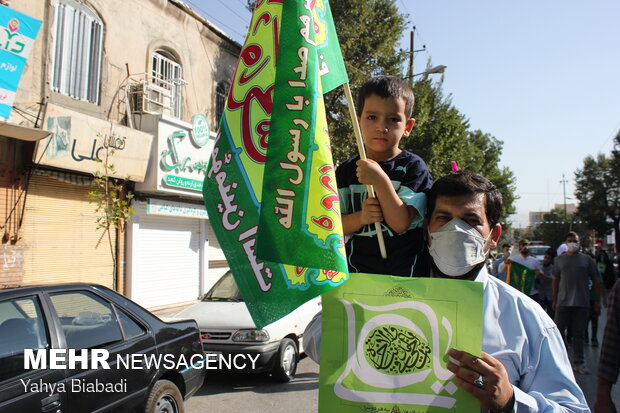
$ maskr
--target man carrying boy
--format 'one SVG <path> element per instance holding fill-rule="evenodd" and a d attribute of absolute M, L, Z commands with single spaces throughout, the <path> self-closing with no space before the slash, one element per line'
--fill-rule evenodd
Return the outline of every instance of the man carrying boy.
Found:
<path fill-rule="evenodd" d="M 349 270 L 353 272 L 377 273 L 412 277 L 417 255 L 423 245 L 422 226 L 426 204 L 426 192 L 432 184 L 432 179 L 425 163 L 419 156 L 399 148 L 400 140 L 410 134 L 415 122 L 411 117 L 414 103 L 413 91 L 404 80 L 390 76 L 379 76 L 368 81 L 361 88 L 358 97 L 358 117 L 368 159 L 361 160 L 359 154 L 342 163 L 336 170 L 343 220 L 344 233 L 348 236 L 346 247 Z M 388 259 L 381 258 L 374 222 L 381 222 L 386 245 Z M 374 185 L 377 198 L 369 198 L 366 185 Z"/>

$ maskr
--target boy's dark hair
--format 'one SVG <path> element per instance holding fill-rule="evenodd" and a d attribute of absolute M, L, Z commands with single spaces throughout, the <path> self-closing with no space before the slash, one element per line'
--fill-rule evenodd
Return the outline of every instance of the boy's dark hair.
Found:
<path fill-rule="evenodd" d="M 475 194 L 485 194 L 485 208 L 487 220 L 491 229 L 499 222 L 503 205 L 501 194 L 492 182 L 480 175 L 467 170 L 461 170 L 445 176 L 436 181 L 428 192 L 427 211 L 427 217 L 430 217 L 434 211 L 436 200 L 438 196 L 455 196 Z"/>
<path fill-rule="evenodd" d="M 405 111 L 407 119 L 411 118 L 414 105 L 414 96 L 413 91 L 408 83 L 402 79 L 394 76 L 381 75 L 370 79 L 363 84 L 359 91 L 357 100 L 358 116 L 362 113 L 365 101 L 370 95 L 376 95 L 382 98 L 397 97 L 402 97 L 406 104 Z"/>
<path fill-rule="evenodd" d="M 504 243 L 502 246 L 502 249 L 506 248 L 510 248 L 512 245 L 508 243 Z"/>
<path fill-rule="evenodd" d="M 545 252 L 544 255 L 548 255 L 553 258 L 555 255 L 556 251 L 552 248 L 548 248 Z"/>
<path fill-rule="evenodd" d="M 578 238 L 578 234 L 576 232 L 572 231 L 571 231 L 567 233 L 564 239 L 566 240 L 567 239 L 570 237 L 573 237 Z"/>

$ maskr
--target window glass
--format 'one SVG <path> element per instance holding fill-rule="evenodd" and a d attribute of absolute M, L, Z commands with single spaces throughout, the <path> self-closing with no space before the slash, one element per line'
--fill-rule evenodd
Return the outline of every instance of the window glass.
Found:
<path fill-rule="evenodd" d="M 61 321 L 68 347 L 76 349 L 91 348 L 99 348 L 122 340 L 121 330 L 112 310 L 111 304 L 92 293 L 85 291 L 74 291 L 52 294 L 50 296 L 52 302 Z"/>
<path fill-rule="evenodd" d="M 135 337 L 137 337 L 146 333 L 146 329 L 121 309 L 118 307 L 116 307 L 117 313 L 125 336 L 125 340 L 129 340 Z"/>
<path fill-rule="evenodd" d="M 183 69 L 173 54 L 165 50 L 161 49 L 155 51 L 152 57 L 151 78 L 151 82 L 155 87 L 151 89 L 149 98 L 162 107 L 162 111 L 177 118 L 181 118 L 182 112 L 183 87 L 186 83 L 183 79 Z"/>
<path fill-rule="evenodd" d="M 7 300 L 0 302 L 0 382 L 16 377 L 24 373 L 24 349 L 49 349 L 49 336 L 38 298 L 34 296 L 30 296 Z"/>
<path fill-rule="evenodd" d="M 75 98 L 97 104 L 99 103 L 102 54 L 103 46 L 103 24 L 95 12 L 85 5 L 72 0 L 60 0 L 56 6 L 55 23 L 55 40 L 52 77 L 52 86 L 53 90 Z"/>

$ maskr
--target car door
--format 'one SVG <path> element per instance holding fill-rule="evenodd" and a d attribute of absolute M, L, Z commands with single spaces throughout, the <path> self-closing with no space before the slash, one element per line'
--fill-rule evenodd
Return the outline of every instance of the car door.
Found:
<path fill-rule="evenodd" d="M 65 376 L 66 371 L 62 369 L 36 368 L 25 368 L 24 359 L 24 349 L 30 349 L 37 350 L 42 349 L 47 350 L 58 347 L 56 333 L 52 316 L 42 300 L 40 294 L 35 293 L 23 296 L 16 296 L 4 299 L 0 298 L 0 412 L 51 412 L 55 413 L 68 412 Z"/>
<path fill-rule="evenodd" d="M 129 404 L 139 404 L 145 398 L 155 366 L 146 367 L 143 363 L 131 364 L 133 358 L 155 354 L 154 340 L 147 326 L 125 311 L 116 306 L 109 300 L 92 291 L 84 290 L 49 292 L 51 303 L 61 322 L 66 348 L 79 350 L 86 349 L 100 349 L 107 350 L 109 354 L 107 361 L 109 368 L 85 369 L 78 365 L 68 371 L 68 377 L 72 390 L 67 394 L 73 411 L 83 412 L 116 410 L 122 404 L 124 409 Z M 129 361 L 128 368 L 116 362 L 120 359 Z"/>

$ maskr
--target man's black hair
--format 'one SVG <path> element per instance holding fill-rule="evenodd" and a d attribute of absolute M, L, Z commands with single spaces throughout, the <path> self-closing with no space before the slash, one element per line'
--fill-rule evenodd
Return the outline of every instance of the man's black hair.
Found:
<path fill-rule="evenodd" d="M 567 239 L 570 237 L 573 237 L 578 238 L 578 234 L 576 232 L 572 231 L 571 231 L 567 233 L 564 239 L 566 240 Z"/>
<path fill-rule="evenodd" d="M 503 249 L 506 248 L 510 248 L 512 245 L 508 243 L 504 243 L 501 248 Z"/>
<path fill-rule="evenodd" d="M 357 105 L 358 115 L 361 116 L 364 106 L 365 100 L 372 95 L 376 95 L 382 98 L 396 97 L 401 97 L 405 102 L 405 114 L 408 120 L 412 116 L 414 104 L 414 94 L 409 84 L 402 79 L 394 76 L 389 76 L 383 75 L 372 78 L 364 83 L 358 92 Z"/>
<path fill-rule="evenodd" d="M 485 208 L 487 220 L 492 230 L 499 221 L 502 211 L 503 204 L 501 194 L 492 182 L 480 175 L 468 170 L 462 170 L 445 176 L 436 181 L 428 192 L 427 212 L 427 216 L 429 220 L 434 210 L 437 196 L 453 196 L 483 194 L 485 195 Z"/>
<path fill-rule="evenodd" d="M 554 257 L 556 253 L 556 252 L 553 248 L 549 248 L 545 251 L 544 255 L 548 255 L 552 257 Z"/>

